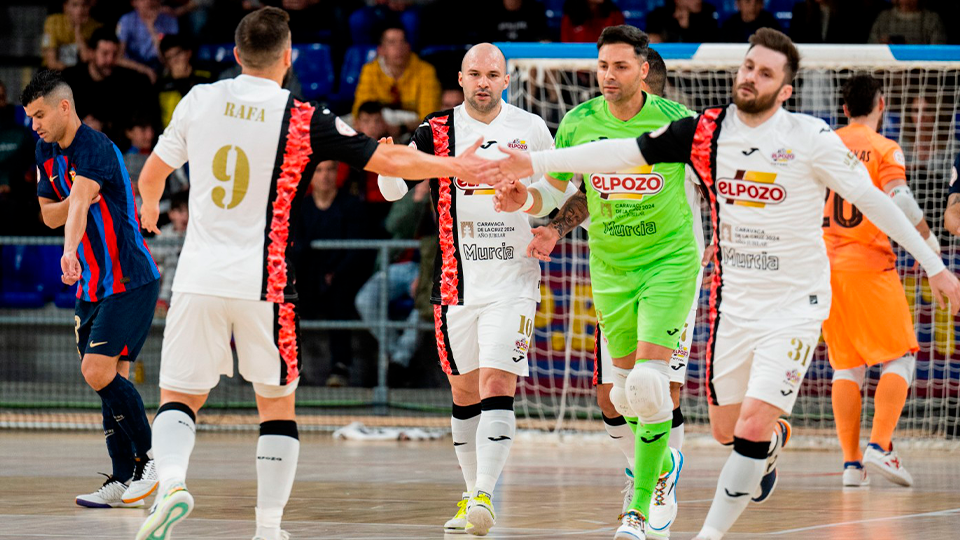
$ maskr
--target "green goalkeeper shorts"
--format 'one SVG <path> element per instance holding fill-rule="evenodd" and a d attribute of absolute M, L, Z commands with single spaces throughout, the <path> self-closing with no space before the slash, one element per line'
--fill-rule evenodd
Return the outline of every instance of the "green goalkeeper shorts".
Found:
<path fill-rule="evenodd" d="M 686 318 L 694 301 L 698 286 L 696 282 L 700 268 L 700 262 L 694 248 L 687 253 L 674 253 L 671 258 L 661 259 L 655 263 L 626 270 L 610 266 L 591 254 L 590 265 L 592 292 L 599 325 L 608 342 L 611 357 L 616 358 L 627 356 L 637 350 L 637 342 L 647 342 L 673 350 L 677 347 Z"/>

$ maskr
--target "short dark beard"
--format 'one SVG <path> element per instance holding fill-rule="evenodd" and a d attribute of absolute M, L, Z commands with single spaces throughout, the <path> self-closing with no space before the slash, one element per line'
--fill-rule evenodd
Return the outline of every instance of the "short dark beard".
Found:
<path fill-rule="evenodd" d="M 483 113 L 487 113 L 491 111 L 498 105 L 498 101 L 495 99 L 493 99 L 493 94 L 491 93 L 492 98 L 486 108 L 481 107 L 479 103 L 477 102 L 473 96 L 469 96 L 466 98 L 472 108 L 478 112 Z"/>
<path fill-rule="evenodd" d="M 782 88 L 782 86 L 768 96 L 757 95 L 757 97 L 749 99 L 744 99 L 739 96 L 738 88 L 735 88 L 733 101 L 739 110 L 747 114 L 760 114 L 769 110 L 776 106 L 777 96 Z"/>

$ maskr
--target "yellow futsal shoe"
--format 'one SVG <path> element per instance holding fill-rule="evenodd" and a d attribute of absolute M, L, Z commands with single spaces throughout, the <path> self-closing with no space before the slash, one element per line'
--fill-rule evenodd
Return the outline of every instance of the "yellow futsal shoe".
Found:
<path fill-rule="evenodd" d="M 477 491 L 476 495 L 470 499 L 468 503 L 466 532 L 476 536 L 486 536 L 495 523 L 495 514 L 490 494 L 482 491 Z"/>
<path fill-rule="evenodd" d="M 193 497 L 187 490 L 183 483 L 174 483 L 165 493 L 158 495 L 159 500 L 155 504 L 150 514 L 139 530 L 135 540 L 167 540 L 173 527 L 188 516 L 194 505 Z"/>
<path fill-rule="evenodd" d="M 464 492 L 461 499 L 457 505 L 458 510 L 454 517 L 447 521 L 444 526 L 445 533 L 450 534 L 463 534 L 466 532 L 467 522 L 467 513 L 468 503 L 470 499 L 470 493 Z"/>

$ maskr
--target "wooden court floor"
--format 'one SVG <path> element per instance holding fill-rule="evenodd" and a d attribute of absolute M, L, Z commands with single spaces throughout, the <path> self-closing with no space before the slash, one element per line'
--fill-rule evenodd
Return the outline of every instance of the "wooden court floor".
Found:
<path fill-rule="evenodd" d="M 297 479 L 283 523 L 293 540 L 360 539 L 443 539 L 442 523 L 452 515 L 463 485 L 449 439 L 439 442 L 365 443 L 335 441 L 326 434 L 304 434 Z M 750 506 L 728 539 L 960 539 L 960 454 L 946 452 L 912 452 L 902 457 L 916 480 L 913 489 L 898 488 L 877 477 L 870 488 L 844 492 L 839 486 L 838 453 L 787 450 L 781 459 L 782 474 L 778 490 L 767 504 Z M 96 472 L 110 470 L 102 437 L 96 433 L 0 431 L 0 538 L 39 539 L 132 539 L 144 516 L 145 509 L 93 510 L 75 507 L 73 496 L 95 490 L 100 484 Z M 487 538 L 562 539 L 612 539 L 621 502 L 622 458 L 613 447 L 599 442 L 556 444 L 518 439 L 495 496 L 499 522 Z M 256 490 L 254 456 L 257 433 L 200 433 L 191 464 L 188 484 L 198 504 L 192 516 L 176 529 L 178 539 L 248 539 L 252 537 Z M 705 517 L 727 449 L 702 443 L 688 450 L 680 486 L 681 510 L 671 538 L 685 540 L 693 537 Z"/>

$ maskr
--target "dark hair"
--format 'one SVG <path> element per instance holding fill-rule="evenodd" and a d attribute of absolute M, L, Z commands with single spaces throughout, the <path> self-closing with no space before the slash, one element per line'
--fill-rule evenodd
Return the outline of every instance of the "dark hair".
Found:
<path fill-rule="evenodd" d="M 160 53 L 162 55 L 174 48 L 179 48 L 182 50 L 192 50 L 192 45 L 186 37 L 180 34 L 167 34 L 161 40 L 159 46 Z"/>
<path fill-rule="evenodd" d="M 785 73 L 784 84 L 792 84 L 794 78 L 799 71 L 800 63 L 800 55 L 795 45 L 790 38 L 781 32 L 770 28 L 760 28 L 756 33 L 749 38 L 750 46 L 749 50 L 756 46 L 760 46 L 784 54 L 787 59 L 785 67 Z"/>
<path fill-rule="evenodd" d="M 649 37 L 646 33 L 631 25 L 619 25 L 607 27 L 603 30 L 597 42 L 597 48 L 600 49 L 605 45 L 621 43 L 631 45 L 638 56 L 646 60 L 649 49 Z"/>
<path fill-rule="evenodd" d="M 358 116 L 361 114 L 365 114 L 372 115 L 381 114 L 385 106 L 381 103 L 376 101 L 368 101 L 361 104 L 358 109 Z"/>
<path fill-rule="evenodd" d="M 178 210 L 188 210 L 189 202 L 189 190 L 184 190 L 175 193 L 171 196 L 170 203 L 171 205 L 170 210 L 180 209 Z"/>
<path fill-rule="evenodd" d="M 645 81 L 652 94 L 662 96 L 666 84 L 667 72 L 666 65 L 661 55 L 655 49 L 649 48 L 646 59 L 649 65 L 649 70 Z"/>
<path fill-rule="evenodd" d="M 115 31 L 105 27 L 101 27 L 95 30 L 88 41 L 89 48 L 95 50 L 101 41 L 105 41 L 119 45 L 119 40 Z"/>
<path fill-rule="evenodd" d="M 69 86 L 62 78 L 59 72 L 55 70 L 40 70 L 32 79 L 21 94 L 20 101 L 23 106 L 26 106 L 38 99 L 48 96 L 56 91 L 66 90 L 72 100 L 72 90 Z"/>
<path fill-rule="evenodd" d="M 402 32 L 405 40 L 409 41 L 408 38 L 406 29 L 401 22 L 395 19 L 389 19 L 377 27 L 378 45 L 382 45 L 386 32 L 393 30 L 398 30 Z"/>
<path fill-rule="evenodd" d="M 859 117 L 869 115 L 873 110 L 877 101 L 878 96 L 882 93 L 882 82 L 870 75 L 866 74 L 861 74 L 850 78 L 844 85 L 842 91 L 843 100 L 851 117 Z"/>
<path fill-rule="evenodd" d="M 290 41 L 289 15 L 281 9 L 274 7 L 266 7 L 246 15 L 239 24 L 235 32 L 235 42 L 239 56 L 244 66 L 254 69 L 263 69 L 269 67 L 279 60 Z"/>
<path fill-rule="evenodd" d="M 131 129 L 137 127 L 152 127 L 153 123 L 147 115 L 141 113 L 137 113 L 132 115 L 128 121 L 124 125 L 126 129 Z"/>
<path fill-rule="evenodd" d="M 566 0 L 563 7 L 563 14 L 568 17 L 573 26 L 579 26 L 588 21 L 591 17 L 591 12 L 588 4 L 588 0 Z M 614 11 L 619 11 L 612 0 L 604 0 L 599 9 L 600 17 L 605 18 L 609 17 Z"/>

